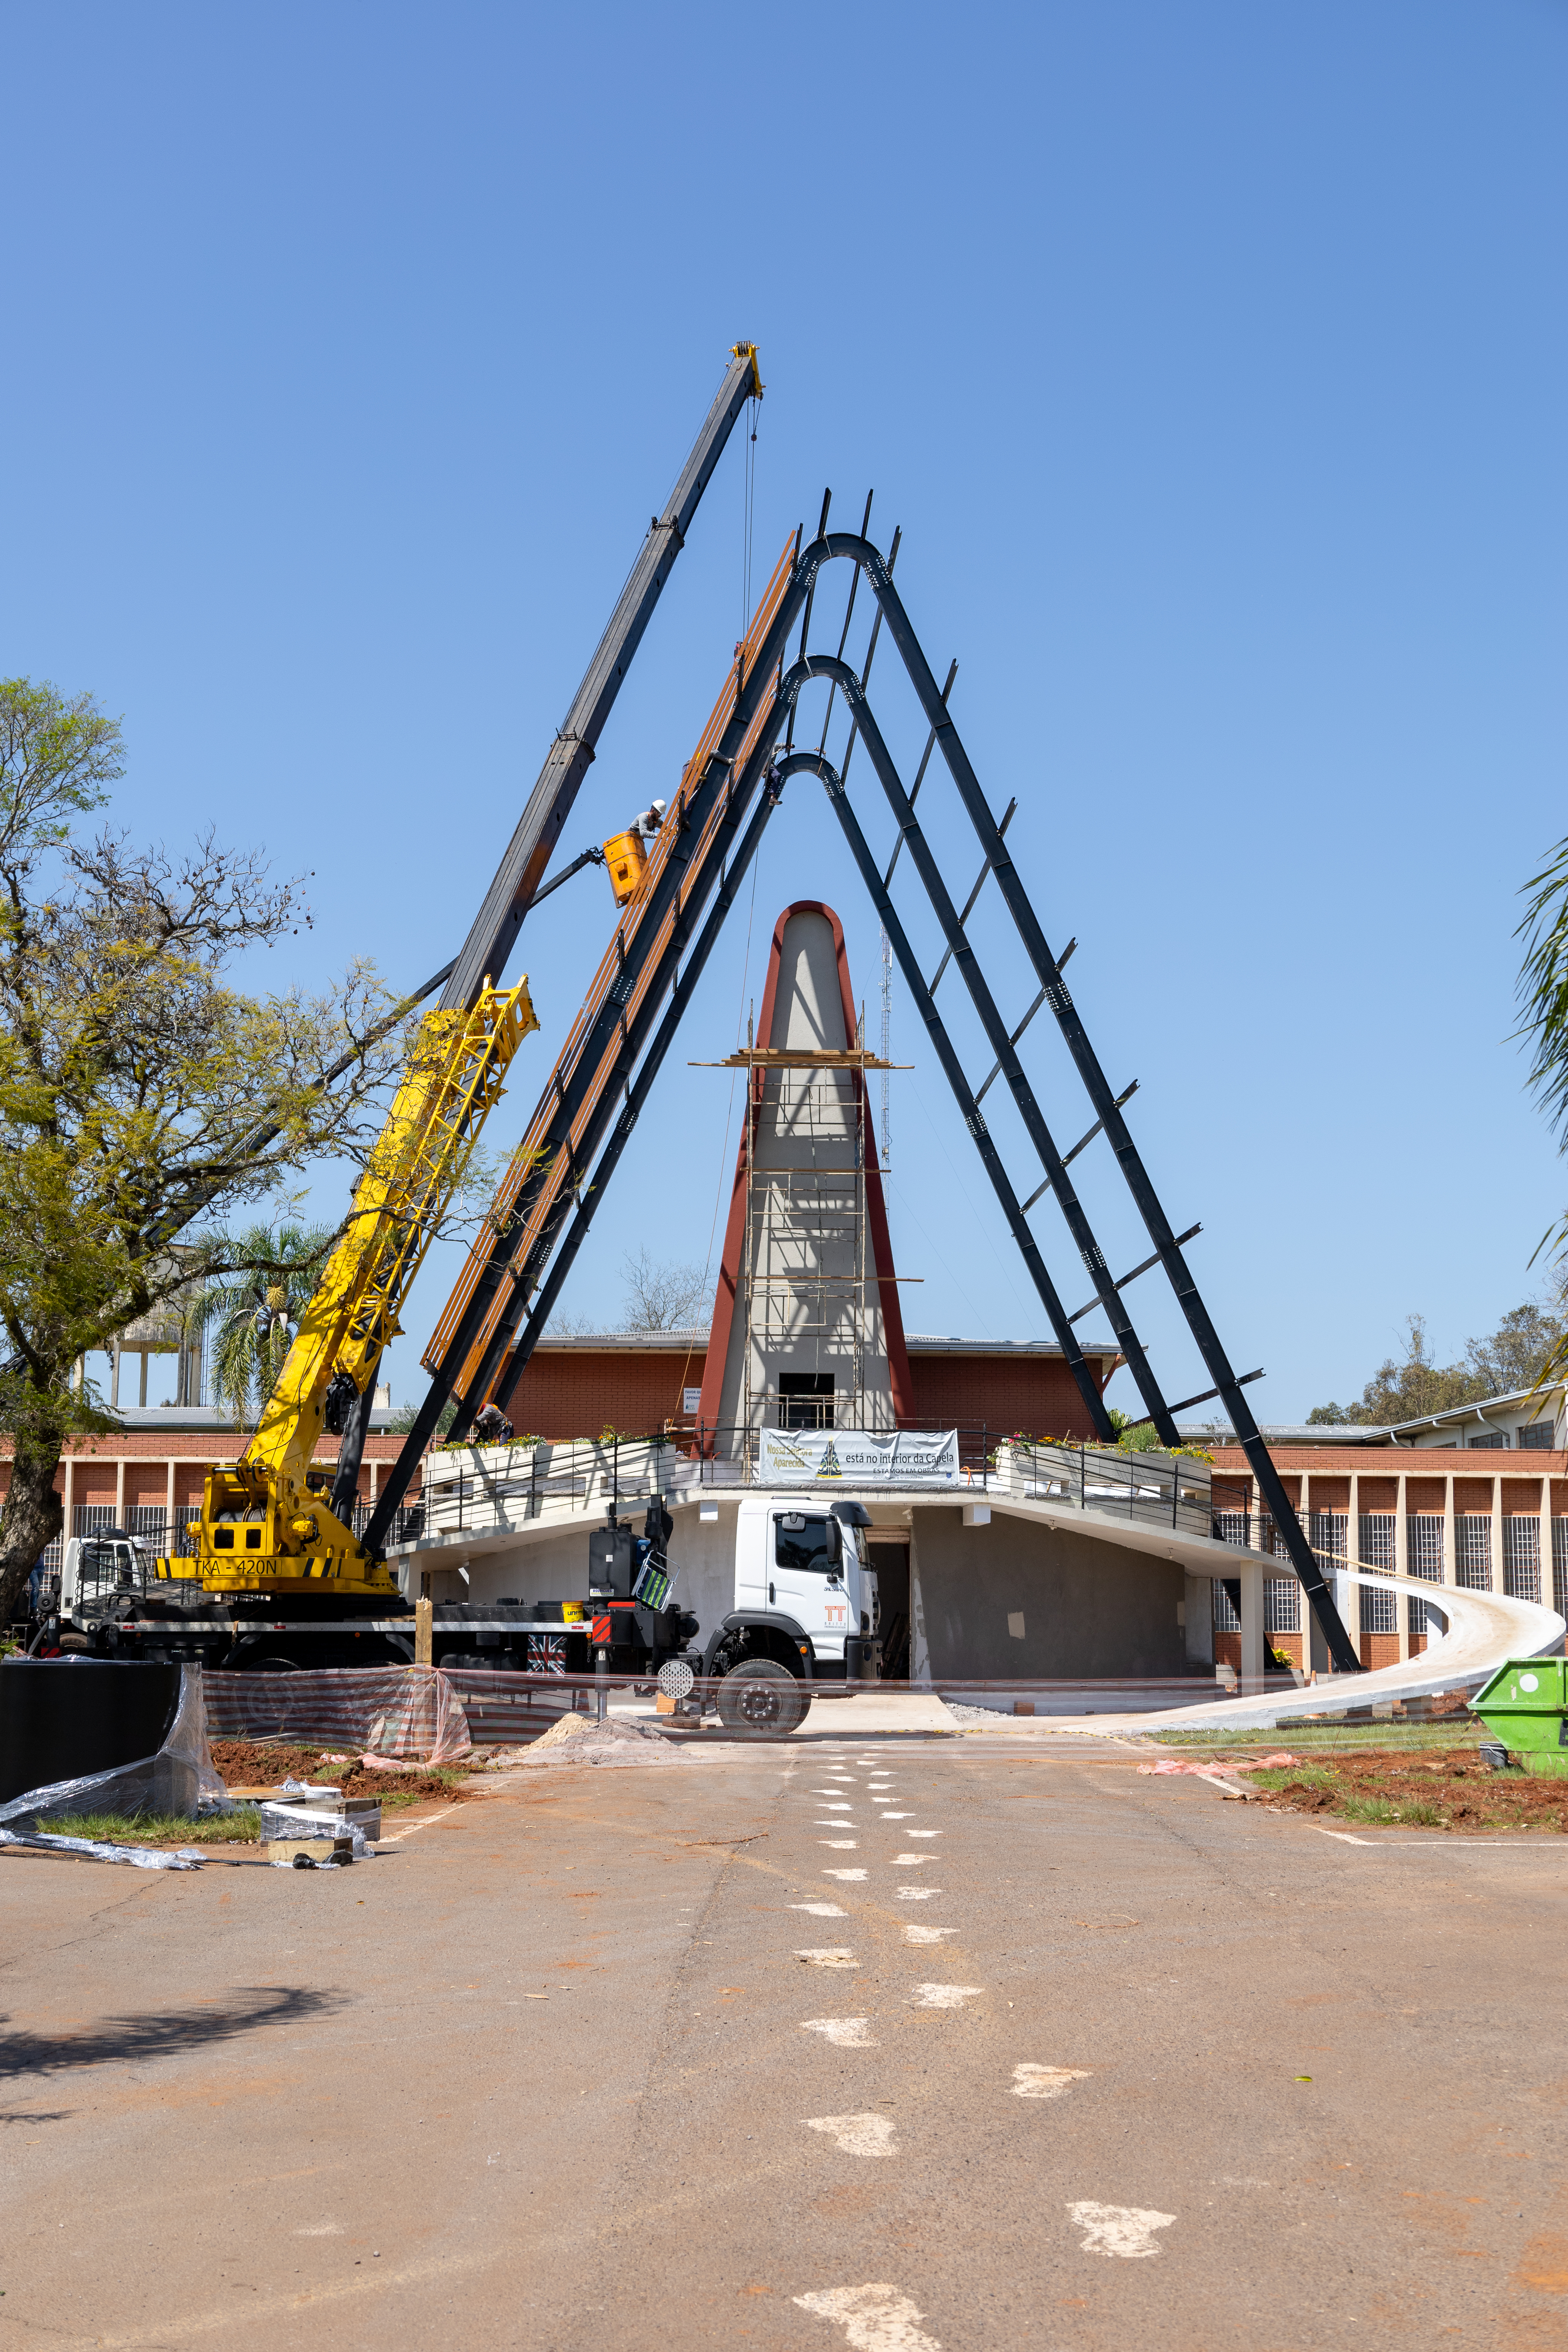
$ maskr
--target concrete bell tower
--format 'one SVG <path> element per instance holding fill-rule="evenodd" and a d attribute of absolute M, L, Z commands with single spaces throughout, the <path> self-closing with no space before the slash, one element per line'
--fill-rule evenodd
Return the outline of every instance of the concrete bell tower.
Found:
<path fill-rule="evenodd" d="M 830 907 L 805 900 L 784 909 L 775 926 L 756 1038 L 731 1065 L 746 1070 L 747 1103 L 714 1307 L 700 1413 L 707 1450 L 722 1457 L 739 1456 L 763 1426 L 889 1431 L 914 1421 L 912 1391 L 865 1077 L 867 1067 L 882 1067 L 858 1034 L 842 927 Z"/>

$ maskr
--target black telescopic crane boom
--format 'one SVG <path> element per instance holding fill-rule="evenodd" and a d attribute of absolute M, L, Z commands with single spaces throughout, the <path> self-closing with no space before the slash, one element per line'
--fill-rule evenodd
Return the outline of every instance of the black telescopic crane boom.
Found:
<path fill-rule="evenodd" d="M 476 920 L 451 971 L 442 1000 L 443 1008 L 467 1009 L 488 982 L 499 985 L 526 912 L 537 891 L 629 666 L 737 417 L 748 398 L 763 394 L 754 344 L 738 343 L 714 401 L 661 514 L 656 516 L 607 626 L 548 756 Z"/>

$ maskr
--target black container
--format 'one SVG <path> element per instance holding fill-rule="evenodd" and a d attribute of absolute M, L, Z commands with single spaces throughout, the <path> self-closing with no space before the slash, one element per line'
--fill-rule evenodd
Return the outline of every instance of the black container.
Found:
<path fill-rule="evenodd" d="M 135 1663 L 21 1661 L 12 1656 L 0 1664 L 0 1803 L 51 1782 L 104 1772 L 153 1755 L 162 1746 L 173 1722 L 180 1695 L 180 1666 Z"/>

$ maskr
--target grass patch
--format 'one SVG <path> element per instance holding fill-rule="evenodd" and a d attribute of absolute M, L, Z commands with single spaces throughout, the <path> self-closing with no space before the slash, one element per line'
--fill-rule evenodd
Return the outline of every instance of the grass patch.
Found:
<path fill-rule="evenodd" d="M 1337 1777 L 1330 1768 L 1321 1765 L 1304 1764 L 1300 1766 L 1252 1770 L 1248 1772 L 1247 1785 L 1278 1790 L 1287 1787 L 1333 1788 L 1338 1786 Z"/>
<path fill-rule="evenodd" d="M 1381 1720 L 1342 1725 L 1288 1722 L 1269 1730 L 1244 1732 L 1173 1728 L 1134 1737 L 1147 1738 L 1151 1744 L 1176 1749 L 1220 1749 L 1237 1759 L 1289 1749 L 1292 1754 L 1437 1749 L 1446 1751 L 1478 1747 L 1480 1739 L 1489 1736 L 1478 1719 L 1468 1715 L 1414 1723 Z"/>
<path fill-rule="evenodd" d="M 178 1816 L 146 1814 L 132 1817 L 108 1813 L 48 1816 L 40 1820 L 39 1828 L 50 1833 L 120 1844 L 164 1845 L 192 1845 L 259 1842 L 260 1823 L 259 1809 L 247 1805 L 229 1814 L 193 1820 Z"/>

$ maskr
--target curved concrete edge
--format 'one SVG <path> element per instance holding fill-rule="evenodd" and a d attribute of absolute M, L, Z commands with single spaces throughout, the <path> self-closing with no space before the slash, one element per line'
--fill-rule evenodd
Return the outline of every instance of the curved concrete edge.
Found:
<path fill-rule="evenodd" d="M 1173 1728 L 1234 1730 L 1286 1727 L 1294 1720 L 1466 1688 L 1478 1689 L 1510 1657 L 1541 1655 L 1561 1648 L 1568 1627 L 1563 1616 L 1541 1604 L 1406 1578 L 1343 1568 L 1335 1562 L 1336 1571 L 1344 1581 L 1403 1592 L 1440 1606 L 1448 1618 L 1447 1632 L 1415 1659 L 1361 1675 L 1328 1677 L 1288 1694 L 1253 1696 L 1137 1715 L 1096 1715 L 1088 1721 L 1057 1719 L 1059 1731 L 1080 1728 L 1088 1735 L 1149 1733 Z"/>

